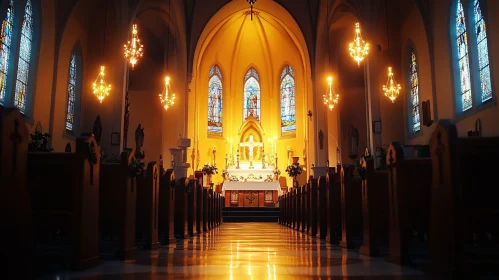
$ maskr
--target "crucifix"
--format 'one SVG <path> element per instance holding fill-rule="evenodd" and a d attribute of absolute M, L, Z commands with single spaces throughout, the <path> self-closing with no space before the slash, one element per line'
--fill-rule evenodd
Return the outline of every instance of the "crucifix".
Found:
<path fill-rule="evenodd" d="M 255 168 L 253 166 L 253 156 L 254 156 L 253 152 L 253 148 L 256 147 L 263 147 L 263 143 L 259 142 L 253 142 L 253 135 L 250 135 L 249 137 L 249 141 L 240 143 L 240 147 L 248 147 L 249 149 L 249 158 L 250 164 L 249 168 L 251 169 Z"/>

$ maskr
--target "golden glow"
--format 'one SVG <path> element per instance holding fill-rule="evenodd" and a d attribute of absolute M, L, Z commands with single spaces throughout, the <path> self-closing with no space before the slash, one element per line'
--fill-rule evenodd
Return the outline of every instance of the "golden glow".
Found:
<path fill-rule="evenodd" d="M 383 86 L 383 91 L 385 92 L 385 96 L 386 96 L 394 103 L 395 100 L 398 96 L 400 92 L 401 88 L 400 84 L 396 84 L 396 83 L 393 77 L 392 67 L 388 67 L 388 79 L 387 84 Z"/>
<path fill-rule="evenodd" d="M 323 96 L 324 100 L 324 104 L 332 111 L 336 104 L 338 103 L 339 99 L 339 94 L 337 94 L 333 93 L 332 86 L 332 81 L 333 81 L 332 77 L 328 77 L 329 94 L 328 95 L 324 94 Z"/>
<path fill-rule="evenodd" d="M 174 93 L 170 94 L 170 89 L 171 91 L 170 84 L 170 77 L 167 76 L 165 79 L 165 90 L 159 95 L 160 97 L 161 104 L 162 104 L 165 110 L 167 110 L 174 105 L 175 95 Z"/>
<path fill-rule="evenodd" d="M 112 85 L 106 84 L 104 77 L 105 75 L 105 68 L 106 67 L 102 66 L 100 68 L 100 72 L 97 78 L 93 84 L 93 92 L 95 96 L 97 96 L 98 100 L 102 103 L 103 99 L 110 94 L 111 86 Z"/>
<path fill-rule="evenodd" d="M 138 35 L 137 25 L 133 23 L 132 32 L 132 39 L 126 44 L 124 46 L 125 52 L 124 50 L 124 55 L 131 65 L 133 71 L 135 65 L 138 61 L 143 55 L 143 46 L 140 42 Z"/>
<path fill-rule="evenodd" d="M 360 65 L 360 62 L 364 60 L 364 58 L 368 55 L 369 49 L 369 44 L 365 42 L 362 38 L 360 31 L 360 24 L 356 22 L 355 29 L 355 37 L 353 42 L 349 44 L 349 49 L 351 57 Z"/>

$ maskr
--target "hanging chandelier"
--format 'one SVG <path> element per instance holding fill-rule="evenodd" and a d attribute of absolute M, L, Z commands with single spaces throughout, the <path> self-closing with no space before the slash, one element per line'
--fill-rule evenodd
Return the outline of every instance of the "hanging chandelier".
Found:
<path fill-rule="evenodd" d="M 360 67 L 360 62 L 364 60 L 364 58 L 368 55 L 369 49 L 369 44 L 365 42 L 362 38 L 360 31 L 360 24 L 356 22 L 355 29 L 355 38 L 353 42 L 349 44 L 349 49 L 351 57 L 356 61 Z"/>
<path fill-rule="evenodd" d="M 256 0 L 247 0 L 247 1 L 250 5 L 250 17 L 252 21 L 253 18 L 253 6 L 256 2 Z"/>
<path fill-rule="evenodd" d="M 175 95 L 174 93 L 170 94 L 170 78 L 167 76 L 165 79 L 165 88 L 163 92 L 159 95 L 160 97 L 161 104 L 162 104 L 165 110 L 167 110 L 174 105 Z"/>
<path fill-rule="evenodd" d="M 338 103 L 339 99 L 339 94 L 337 94 L 333 93 L 332 86 L 332 77 L 328 77 L 329 94 L 328 95 L 324 94 L 323 96 L 324 100 L 324 104 L 332 111 L 336 104 Z"/>
<path fill-rule="evenodd" d="M 387 84 L 383 86 L 383 91 L 385 92 L 385 96 L 386 96 L 394 103 L 395 100 L 398 96 L 400 92 L 401 88 L 400 84 L 396 84 L 396 83 L 393 77 L 392 67 L 388 67 L 388 79 Z"/>
<path fill-rule="evenodd" d="M 106 67 L 102 66 L 100 68 L 100 72 L 97 78 L 93 84 L 93 92 L 100 102 L 101 104 L 105 97 L 109 95 L 112 86 L 106 83 L 104 78 L 105 74 L 105 68 Z"/>
<path fill-rule="evenodd" d="M 131 65 L 133 71 L 135 65 L 138 61 L 143 55 L 143 46 L 140 42 L 138 35 L 137 25 L 133 23 L 132 30 L 132 37 L 131 41 L 128 41 L 128 43 L 124 45 L 124 55 Z"/>

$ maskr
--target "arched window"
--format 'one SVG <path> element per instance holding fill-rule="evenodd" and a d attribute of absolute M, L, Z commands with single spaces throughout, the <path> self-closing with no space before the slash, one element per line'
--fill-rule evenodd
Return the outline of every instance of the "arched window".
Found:
<path fill-rule="evenodd" d="M 19 56 L 17 74 L 15 92 L 14 106 L 18 108 L 22 113 L 26 113 L 27 106 L 29 73 L 30 71 L 30 63 L 32 54 L 33 34 L 33 20 L 32 7 L 31 0 L 28 0 L 26 3 L 24 17 L 22 24 L 21 37 L 19 51 Z"/>
<path fill-rule="evenodd" d="M 282 71 L 280 81 L 281 81 L 280 86 L 281 128 L 281 136 L 294 136 L 296 133 L 296 119 L 295 90 L 295 86 L 294 73 L 292 69 L 289 65 L 286 65 Z"/>
<path fill-rule="evenodd" d="M 260 91 L 259 76 L 257 72 L 254 68 L 250 68 L 246 74 L 244 78 L 244 107 L 243 120 L 245 120 L 250 116 L 252 116 L 259 120 L 260 120 Z"/>
<path fill-rule="evenodd" d="M 7 9 L 6 15 L 2 22 L 2 26 L 0 32 L 0 88 L 0 105 L 3 105 L 5 102 L 6 90 L 6 86 L 9 67 L 9 58 L 11 46 L 11 42 L 13 29 L 14 11 L 14 1 L 10 0 Z"/>
<path fill-rule="evenodd" d="M 73 51 L 71 55 L 69 67 L 68 81 L 67 94 L 67 100 L 66 123 L 66 130 L 71 131 L 75 131 L 75 126 L 78 122 L 78 118 L 76 110 L 78 104 L 77 99 L 78 101 L 80 95 L 81 79 L 81 64 L 76 52 L 77 51 Z"/>
<path fill-rule="evenodd" d="M 211 69 L 209 73 L 208 92 L 208 134 L 213 135 L 222 136 L 223 128 L 223 96 L 222 75 L 218 66 L 214 65 Z"/>
<path fill-rule="evenodd" d="M 458 0 L 457 7 L 457 16 L 456 25 L 458 61 L 460 78 L 461 92 L 462 112 L 472 108 L 472 98 L 471 83 L 469 62 L 468 47 L 468 36 L 466 26 L 466 20 L 462 4 L 460 0 Z"/>
<path fill-rule="evenodd" d="M 475 31 L 477 43 L 477 48 L 478 62 L 480 82 L 481 96 L 481 101 L 484 102 L 492 98 L 492 94 L 491 79 L 489 63 L 488 48 L 486 29 L 486 25 L 481 11 L 480 5 L 478 0 L 475 0 L 473 4 L 474 17 Z"/>
<path fill-rule="evenodd" d="M 415 49 L 411 49 L 410 68 L 410 83 L 411 87 L 410 88 L 411 113 L 412 119 L 411 117 L 412 123 L 412 133 L 419 132 L 421 128 L 420 125 L 420 120 L 419 97 L 419 85 L 418 70 L 416 54 L 414 50 Z"/>

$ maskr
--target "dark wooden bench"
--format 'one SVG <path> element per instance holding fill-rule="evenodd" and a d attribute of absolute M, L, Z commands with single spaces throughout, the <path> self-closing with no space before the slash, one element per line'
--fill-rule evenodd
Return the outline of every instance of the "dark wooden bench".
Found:
<path fill-rule="evenodd" d="M 158 212 L 159 221 L 158 225 L 160 240 L 161 243 L 167 245 L 171 244 L 175 244 L 176 240 L 174 234 L 174 221 L 175 199 L 175 178 L 173 173 L 173 169 L 169 169 L 160 177 L 159 204 L 159 214 Z"/>
<path fill-rule="evenodd" d="M 146 172 L 141 176 L 137 177 L 137 201 L 136 230 L 137 234 L 144 242 L 144 249 L 159 249 L 158 230 L 158 214 L 159 198 L 160 172 L 159 165 L 154 161 L 147 163 Z"/>

